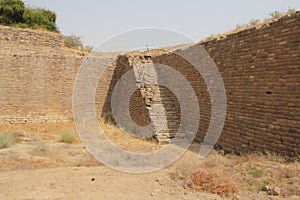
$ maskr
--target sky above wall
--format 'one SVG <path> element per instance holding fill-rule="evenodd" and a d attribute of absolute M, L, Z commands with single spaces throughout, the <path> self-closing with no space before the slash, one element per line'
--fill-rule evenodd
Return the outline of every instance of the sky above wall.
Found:
<path fill-rule="evenodd" d="M 85 45 L 90 45 L 95 47 L 112 36 L 120 33 L 126 31 L 143 27 L 157 27 L 169 30 L 174 30 L 195 41 L 199 41 L 213 34 L 222 33 L 227 32 L 235 28 L 237 24 L 244 24 L 253 19 L 263 19 L 269 17 L 268 14 L 274 11 L 287 11 L 290 7 L 300 11 L 300 0 L 201 0 L 150 0 L 146 1 L 142 0 L 86 0 L 82 1 L 60 0 L 24 0 L 28 6 L 46 8 L 56 12 L 58 17 L 57 22 L 59 29 L 63 35 L 69 35 L 74 34 L 80 36 Z M 183 42 L 175 37 L 171 40 L 169 45 L 175 45 Z M 156 42 L 161 43 L 157 37 L 153 34 L 151 40 L 157 40 Z M 161 41 L 162 46 L 165 45 L 162 40 Z"/>

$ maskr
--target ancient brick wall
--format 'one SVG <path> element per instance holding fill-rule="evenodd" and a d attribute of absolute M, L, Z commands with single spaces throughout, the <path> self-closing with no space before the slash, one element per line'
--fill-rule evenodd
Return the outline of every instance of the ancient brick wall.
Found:
<path fill-rule="evenodd" d="M 37 31 L 29 29 L 22 29 L 5 26 L 0 25 L 1 34 L 0 35 L 0 39 L 1 43 L 7 42 L 11 45 L 15 45 L 14 44 L 18 46 L 15 50 L 21 51 L 20 50 L 20 46 L 24 45 L 29 46 L 39 46 L 55 48 L 60 48 L 64 46 L 63 37 L 63 36 L 59 34 L 51 33 L 44 31 Z M 5 48 L 5 45 L 0 47 Z"/>
<path fill-rule="evenodd" d="M 69 120 L 72 116 L 71 107 L 71 101 L 73 82 L 74 79 L 83 57 L 82 53 L 75 52 L 63 49 L 63 36 L 53 33 L 36 31 L 27 29 L 20 29 L 3 26 L 0 26 L 0 105 L 1 109 L 0 114 L 0 123 L 9 123 L 52 122 Z"/>
<path fill-rule="evenodd" d="M 225 85 L 227 100 L 227 114 L 224 128 L 221 136 L 218 145 L 228 150 L 241 151 L 255 150 L 262 151 L 269 150 L 291 155 L 299 155 L 300 135 L 300 92 L 299 88 L 300 80 L 300 13 L 298 12 L 292 16 L 288 16 L 258 29 L 254 28 L 231 34 L 223 38 L 201 43 L 217 65 Z M 72 119 L 72 90 L 77 71 L 86 54 L 81 52 L 65 49 L 63 43 L 63 37 L 57 34 L 0 26 L 0 123 L 29 123 L 54 122 Z M 205 83 L 198 72 L 185 60 L 173 53 L 161 53 L 151 55 L 151 62 L 164 64 L 172 67 L 186 77 L 197 95 L 201 112 L 197 140 L 202 141 L 207 131 L 211 116 L 211 106 L 210 97 Z M 96 95 L 96 106 L 98 117 L 104 117 L 111 116 L 111 95 L 115 85 L 123 74 L 134 67 L 134 62 L 130 61 L 131 55 L 124 55 L 119 57 L 115 63 L 108 68 L 99 82 Z M 147 100 L 149 87 L 145 86 L 142 90 L 137 90 L 131 98 L 129 108 L 132 119 L 141 125 L 149 124 L 149 111 L 145 106 L 151 106 Z M 160 93 L 159 99 L 168 112 L 168 125 L 163 131 L 169 130 L 174 133 L 178 127 L 178 120 L 180 116 L 180 107 L 174 94 L 163 87 L 159 87 Z M 193 46 L 187 49 L 177 50 L 183 52 L 193 51 Z M 171 138 L 170 134 L 164 134 Z"/>
<path fill-rule="evenodd" d="M 291 155 L 300 154 L 300 92 L 299 88 L 300 82 L 300 14 L 299 12 L 291 17 L 285 17 L 264 27 L 258 29 L 253 28 L 229 35 L 224 38 L 201 43 L 210 55 L 216 64 L 222 76 L 225 86 L 227 98 L 227 114 L 224 128 L 218 144 L 222 147 L 229 150 L 246 151 L 263 151 L 267 150 L 276 151 Z M 187 78 L 193 87 L 198 97 L 201 113 L 201 118 L 198 133 L 198 140 L 202 141 L 206 133 L 211 115 L 210 98 L 203 80 L 191 65 L 183 59 L 174 54 L 160 56 L 155 58 L 155 62 L 162 63 L 173 67 Z M 193 47 L 181 51 L 186 51 L 193 55 Z"/>

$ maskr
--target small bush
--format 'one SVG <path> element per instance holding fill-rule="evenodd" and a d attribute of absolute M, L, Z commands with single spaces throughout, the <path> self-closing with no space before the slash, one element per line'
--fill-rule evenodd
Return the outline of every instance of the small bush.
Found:
<path fill-rule="evenodd" d="M 230 196 L 238 191 L 236 183 L 231 180 L 230 178 L 223 174 L 221 174 L 208 170 L 200 170 L 191 177 L 191 181 L 188 185 L 193 189 L 202 192 L 208 192 L 213 194 L 217 194 L 221 196 L 231 197 Z"/>
<path fill-rule="evenodd" d="M 34 8 L 26 7 L 25 3 L 21 0 L 0 0 L 0 24 L 16 27 L 23 28 L 41 29 L 55 32 L 59 32 L 58 29 L 56 25 L 56 14 L 53 12 L 46 9 L 40 8 Z"/>
<path fill-rule="evenodd" d="M 8 25 L 18 23 L 22 23 L 24 22 L 23 17 L 23 15 L 25 11 L 25 5 L 23 1 L 21 0 L 0 0 L 0 23 L 6 25 Z"/>
<path fill-rule="evenodd" d="M 50 31 L 57 32 L 58 32 L 58 30 L 56 26 L 56 14 L 53 12 L 45 9 L 37 8 L 26 8 L 24 13 L 23 16 L 25 23 L 27 26 L 32 28 L 37 29 L 38 27 L 43 28 Z"/>
<path fill-rule="evenodd" d="M 68 132 L 62 132 L 60 135 L 59 141 L 61 142 L 68 143 L 73 143 L 75 141 L 76 137 L 72 134 Z"/>
<path fill-rule="evenodd" d="M 0 133 L 0 149 L 4 148 L 8 148 L 9 147 L 15 143 L 15 136 L 12 134 L 4 134 Z"/>
<path fill-rule="evenodd" d="M 263 171 L 254 167 L 252 167 L 248 169 L 249 173 L 251 174 L 253 178 L 261 178 L 263 175 Z"/>
<path fill-rule="evenodd" d="M 260 20 L 258 19 L 252 19 L 249 23 L 250 28 L 252 26 L 257 26 L 260 22 Z"/>
<path fill-rule="evenodd" d="M 280 11 L 275 11 L 270 13 L 269 12 L 269 16 L 273 19 L 277 19 L 283 16 L 285 14 Z"/>
<path fill-rule="evenodd" d="M 234 195 L 234 193 L 238 193 L 238 188 L 236 182 L 227 175 L 222 171 L 213 168 L 215 167 L 210 167 L 211 169 L 203 166 L 197 166 L 193 164 L 188 166 L 186 165 L 177 167 L 174 173 L 171 174 L 171 179 L 173 179 L 177 184 L 181 185 L 185 188 L 189 188 L 195 191 L 210 193 L 219 195 L 225 197 L 230 197 Z"/>
<path fill-rule="evenodd" d="M 213 34 L 210 34 L 210 36 L 206 37 L 205 40 L 211 40 L 215 38 L 217 36 Z"/>
<path fill-rule="evenodd" d="M 294 8 L 289 8 L 287 12 L 287 13 L 291 15 L 292 14 L 296 13 L 298 11 Z"/>
<path fill-rule="evenodd" d="M 90 52 L 94 49 L 93 48 L 92 46 L 84 46 L 80 36 L 72 35 L 68 35 L 70 36 L 64 36 L 64 42 L 65 46 L 69 48 L 76 49 L 83 51 Z"/>
<path fill-rule="evenodd" d="M 70 48 L 81 49 L 83 48 L 83 44 L 81 40 L 81 37 L 75 35 L 71 35 L 69 36 L 65 36 L 64 39 L 65 46 Z"/>

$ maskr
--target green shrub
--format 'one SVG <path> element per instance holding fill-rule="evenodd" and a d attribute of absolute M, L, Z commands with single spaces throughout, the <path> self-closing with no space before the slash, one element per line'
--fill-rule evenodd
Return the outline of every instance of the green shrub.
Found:
<path fill-rule="evenodd" d="M 54 32 L 58 32 L 58 30 L 55 23 L 56 21 L 56 14 L 48 10 L 43 9 L 39 8 L 26 8 L 26 9 L 23 15 L 24 21 L 28 26 L 32 28 L 37 27 L 45 28 L 46 29 Z"/>
<path fill-rule="evenodd" d="M 3 24 L 7 25 L 24 22 L 23 15 L 25 11 L 25 5 L 23 1 L 21 0 L 0 0 L 0 23 Z"/>
<path fill-rule="evenodd" d="M 7 148 L 9 147 L 15 143 L 15 136 L 12 134 L 6 134 L 0 133 L 0 149 L 3 148 Z"/>
<path fill-rule="evenodd" d="M 75 141 L 76 137 L 72 134 L 68 132 L 64 131 L 66 132 L 62 132 L 60 135 L 59 141 L 61 142 L 68 143 L 73 143 Z"/>
<path fill-rule="evenodd" d="M 80 37 L 75 35 L 72 35 L 68 36 L 64 36 L 64 42 L 66 47 L 72 48 L 79 49 L 83 48 L 83 44 Z"/>
<path fill-rule="evenodd" d="M 26 7 L 23 1 L 21 0 L 0 0 L 0 24 L 17 27 L 24 28 L 43 29 L 51 31 L 58 32 L 58 30 L 56 24 L 56 14 L 53 12 L 46 9 L 38 8 L 32 8 Z"/>

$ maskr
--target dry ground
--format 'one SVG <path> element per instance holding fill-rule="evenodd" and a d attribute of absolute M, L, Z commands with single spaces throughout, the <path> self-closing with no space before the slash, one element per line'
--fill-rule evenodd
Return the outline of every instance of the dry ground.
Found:
<path fill-rule="evenodd" d="M 197 154 L 200 144 L 195 143 L 180 159 L 170 166 L 157 172 L 142 174 L 129 174 L 113 170 L 96 161 L 86 150 L 76 134 L 74 124 L 70 123 L 40 124 L 0 125 L 0 133 L 7 133 L 15 135 L 16 143 L 8 148 L 0 149 L 0 199 L 106 199 L 252 199 L 300 199 L 300 164 L 296 162 L 288 162 L 282 157 L 272 154 L 264 155 L 252 154 L 241 156 L 227 155 L 214 151 L 206 158 L 200 159 Z M 101 123 L 105 128 L 108 137 L 117 145 L 128 150 L 138 152 L 147 152 L 155 150 L 161 147 L 152 142 L 132 138 L 122 131 L 112 125 Z M 272 196 L 261 190 L 265 184 L 271 187 L 278 186 L 282 192 L 279 196 Z M 75 135 L 76 139 L 71 144 L 60 142 L 60 134 L 66 133 Z"/>

